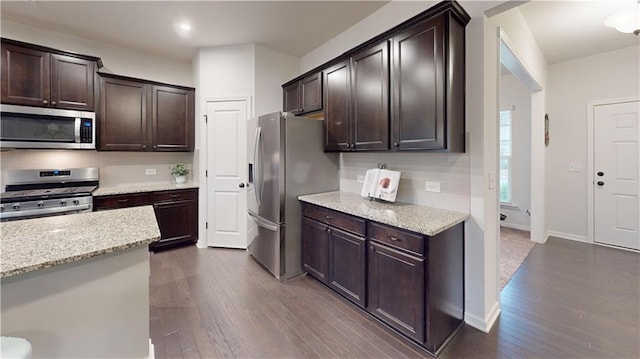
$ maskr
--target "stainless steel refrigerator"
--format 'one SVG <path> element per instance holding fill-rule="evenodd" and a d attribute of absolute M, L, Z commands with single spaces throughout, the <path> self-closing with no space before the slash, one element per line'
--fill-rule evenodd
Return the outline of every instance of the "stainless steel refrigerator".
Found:
<path fill-rule="evenodd" d="M 301 252 L 301 205 L 297 199 L 299 195 L 339 190 L 339 178 L 338 167 L 339 157 L 337 153 L 324 153 L 323 148 L 323 120 L 298 117 L 285 113 L 278 112 L 261 116 L 250 130 L 254 135 L 249 157 L 249 218 L 255 222 L 254 231 L 250 231 L 248 249 L 250 254 L 279 280 L 286 280 L 302 273 Z"/>

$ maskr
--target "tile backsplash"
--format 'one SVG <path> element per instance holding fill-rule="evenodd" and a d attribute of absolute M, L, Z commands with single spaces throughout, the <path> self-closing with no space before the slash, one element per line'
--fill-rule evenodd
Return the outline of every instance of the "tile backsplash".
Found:
<path fill-rule="evenodd" d="M 402 172 L 396 201 L 416 204 L 468 213 L 470 209 L 470 163 L 468 154 L 422 153 L 342 153 L 340 161 L 340 187 L 342 191 L 360 193 L 362 186 L 358 181 L 358 176 L 364 176 L 367 169 L 376 168 L 378 163 L 386 163 L 388 169 Z M 425 190 L 425 181 L 440 183 L 440 192 L 429 192 Z"/>
<path fill-rule="evenodd" d="M 174 181 L 169 168 L 179 162 L 187 163 L 190 167 L 193 162 L 193 153 L 147 152 L 106 152 L 71 150 L 9 150 L 0 153 L 0 166 L 2 171 L 14 169 L 63 168 L 88 167 L 98 167 L 100 171 L 100 186 L 116 186 L 120 184 L 149 183 L 157 183 Z M 187 176 L 187 181 L 193 181 L 193 172 Z M 4 176 L 2 176 L 1 185 L 4 191 Z M 148 169 L 156 174 L 146 175 Z"/>

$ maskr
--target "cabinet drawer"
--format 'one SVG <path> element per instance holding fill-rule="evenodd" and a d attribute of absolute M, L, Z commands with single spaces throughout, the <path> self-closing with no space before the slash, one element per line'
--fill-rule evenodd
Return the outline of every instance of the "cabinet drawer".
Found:
<path fill-rule="evenodd" d="M 98 197 L 94 197 L 94 204 L 95 210 L 110 209 L 131 207 L 148 205 L 151 204 L 148 193 L 143 193 L 139 194 L 134 194 L 118 195 Z"/>
<path fill-rule="evenodd" d="M 152 199 L 153 203 L 187 200 L 195 199 L 196 195 L 196 190 L 173 190 L 171 191 L 154 192 L 152 195 Z"/>
<path fill-rule="evenodd" d="M 303 203 L 302 209 L 303 215 L 316 220 L 333 226 L 345 230 L 364 236 L 365 234 L 365 221 L 366 220 L 332 210 L 317 206 Z"/>
<path fill-rule="evenodd" d="M 403 249 L 420 254 L 424 255 L 424 239 L 422 235 L 408 232 L 395 228 L 375 223 L 369 222 L 367 224 L 368 237 L 373 240 L 384 243 L 397 248 Z"/>

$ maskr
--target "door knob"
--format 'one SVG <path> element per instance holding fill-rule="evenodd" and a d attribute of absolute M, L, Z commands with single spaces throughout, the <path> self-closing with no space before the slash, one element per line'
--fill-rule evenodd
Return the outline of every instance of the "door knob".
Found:
<path fill-rule="evenodd" d="M 604 175 L 604 173 L 600 171 L 601 172 L 597 172 L 597 176 L 601 176 L 600 177 Z"/>
<path fill-rule="evenodd" d="M 598 181 L 597 184 L 597 185 L 602 186 L 606 183 L 602 181 Z"/>
<path fill-rule="evenodd" d="M 239 186 L 240 188 L 244 188 L 245 186 L 245 184 L 244 183 L 240 183 Z"/>

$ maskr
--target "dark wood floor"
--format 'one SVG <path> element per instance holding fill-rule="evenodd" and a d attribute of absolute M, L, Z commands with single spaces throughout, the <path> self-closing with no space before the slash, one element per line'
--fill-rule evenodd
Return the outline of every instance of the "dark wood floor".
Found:
<path fill-rule="evenodd" d="M 282 283 L 277 282 L 242 251 L 227 249 L 198 249 L 192 246 L 151 255 L 150 328 L 156 358 L 415 358 L 429 356 L 347 303 L 314 279 L 304 276 Z M 543 245 L 536 245 L 501 294 L 502 313 L 489 335 L 465 325 L 439 358 L 640 358 L 640 256 L 636 253 L 553 238 Z"/>

